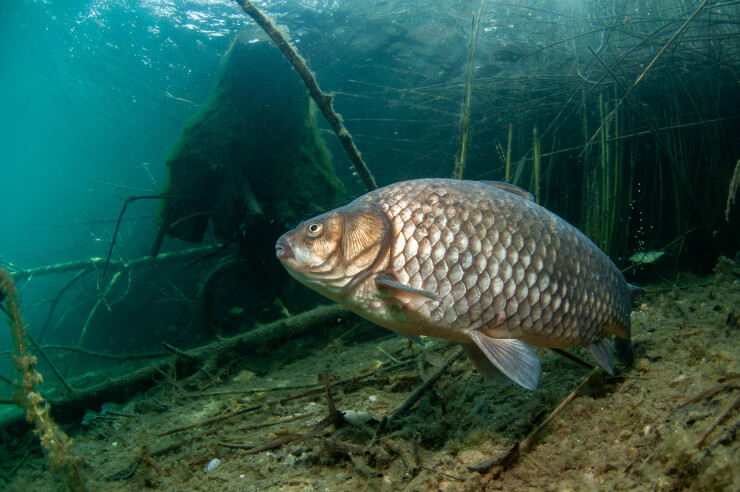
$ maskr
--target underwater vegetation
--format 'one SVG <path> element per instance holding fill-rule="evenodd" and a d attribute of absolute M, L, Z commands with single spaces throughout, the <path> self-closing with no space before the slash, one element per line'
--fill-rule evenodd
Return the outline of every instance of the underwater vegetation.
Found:
<path fill-rule="evenodd" d="M 268 41 L 248 42 L 247 36 L 239 36 L 223 57 L 212 94 L 187 122 L 168 155 L 169 183 L 164 194 L 183 198 L 162 203 L 162 233 L 197 243 L 202 242 L 210 220 L 213 236 L 224 242 L 235 241 L 241 229 L 265 229 L 268 220 L 276 230 L 300 219 L 303 215 L 323 209 L 329 203 L 336 203 L 345 199 L 344 189 L 334 173 L 330 155 L 318 133 L 315 108 L 289 65 Z"/>
<path fill-rule="evenodd" d="M 55 422 L 51 414 L 51 408 L 39 391 L 39 387 L 43 382 L 43 378 L 36 368 L 38 359 L 30 353 L 26 327 L 21 314 L 17 290 L 9 273 L 5 268 L 0 268 L 0 299 L 2 310 L 7 316 L 15 349 L 12 358 L 21 379 L 14 396 L 18 406 L 25 410 L 27 421 L 34 426 L 34 433 L 38 437 L 45 454 L 54 471 L 69 488 L 82 491 L 86 489 L 81 473 L 82 457 L 73 454 L 72 440 L 66 434 Z"/>

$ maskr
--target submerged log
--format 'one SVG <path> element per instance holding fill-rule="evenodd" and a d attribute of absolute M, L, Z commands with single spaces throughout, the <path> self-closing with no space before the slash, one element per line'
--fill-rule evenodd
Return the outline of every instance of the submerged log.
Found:
<path fill-rule="evenodd" d="M 265 353 L 277 348 L 290 340 L 320 332 L 336 324 L 349 313 L 343 306 L 335 305 L 318 307 L 306 312 L 257 327 L 251 331 L 182 352 L 181 356 L 176 356 L 158 361 L 120 377 L 111 379 L 99 385 L 78 390 L 62 399 L 50 401 L 54 417 L 61 422 L 79 422 L 86 410 L 98 410 L 104 402 L 122 403 L 157 384 L 156 376 L 174 371 L 179 380 L 188 379 L 195 380 L 202 376 L 197 374 L 217 374 L 220 367 L 224 366 L 231 360 L 253 354 Z M 18 426 L 23 418 L 16 421 L 5 421 L 1 425 L 9 430 Z"/>

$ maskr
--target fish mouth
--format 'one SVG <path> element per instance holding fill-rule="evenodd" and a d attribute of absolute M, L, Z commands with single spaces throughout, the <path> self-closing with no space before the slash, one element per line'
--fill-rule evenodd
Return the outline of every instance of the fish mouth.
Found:
<path fill-rule="evenodd" d="M 282 239 L 284 238 L 280 238 L 277 242 L 275 246 L 276 254 L 277 258 L 281 260 L 285 260 L 294 257 L 294 253 L 292 249 L 289 244 Z"/>

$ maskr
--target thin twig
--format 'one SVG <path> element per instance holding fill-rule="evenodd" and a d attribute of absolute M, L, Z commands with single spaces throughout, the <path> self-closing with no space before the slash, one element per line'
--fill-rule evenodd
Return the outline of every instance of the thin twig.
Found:
<path fill-rule="evenodd" d="M 27 334 L 28 340 L 30 341 L 34 348 L 41 356 L 50 368 L 57 378 L 63 385 L 69 393 L 73 393 L 75 390 L 65 379 L 56 367 L 50 360 L 43 349 L 39 346 L 33 337 L 29 334 Z"/>
<path fill-rule="evenodd" d="M 324 389 L 324 386 L 306 385 L 294 385 L 290 386 L 236 390 L 222 391 L 206 393 L 200 393 L 189 395 L 183 395 L 183 397 L 206 398 L 214 396 L 221 396 L 233 394 L 249 395 L 256 393 L 283 391 L 305 389 L 310 390 L 306 393 L 303 393 L 296 397 L 305 396 L 308 394 L 314 394 Z M 367 379 L 380 373 L 393 371 L 411 365 L 415 363 L 415 359 L 405 361 L 398 364 L 390 365 L 362 375 L 350 377 L 333 383 L 334 388 L 352 383 L 356 383 Z"/>
<path fill-rule="evenodd" d="M 562 349 L 556 348 L 551 348 L 552 351 L 558 354 L 563 357 L 572 361 L 581 366 L 591 370 L 595 368 L 595 366 L 581 358 Z"/>
<path fill-rule="evenodd" d="M 388 420 L 388 416 L 383 416 L 378 427 L 374 436 L 370 443 L 369 448 L 375 447 L 380 437 L 384 431 L 387 425 Z"/>
<path fill-rule="evenodd" d="M 92 271 L 92 268 L 88 267 L 81 270 L 71 279 L 57 292 L 48 312 L 38 338 L 39 342 L 42 343 L 47 329 L 51 322 L 52 316 L 63 295 L 72 285 Z"/>
<path fill-rule="evenodd" d="M 260 404 L 253 406 L 244 408 L 215 417 L 176 428 L 157 434 L 157 437 L 163 437 L 172 434 L 218 422 L 240 415 L 257 410 L 263 407 L 266 404 Z"/>
<path fill-rule="evenodd" d="M 699 435 L 694 444 L 697 448 L 701 447 L 701 446 L 708 436 L 713 432 L 716 427 L 720 425 L 733 409 L 740 404 L 740 394 L 738 394 L 730 404 L 716 417 L 714 421 L 709 424 L 703 432 Z"/>
<path fill-rule="evenodd" d="M 343 417 L 342 412 L 336 411 L 326 417 L 313 426 L 309 431 L 304 434 L 299 434 L 287 435 L 258 446 L 254 446 L 247 450 L 247 454 L 256 454 L 265 451 L 278 448 L 285 444 L 318 436 L 321 432 L 332 424 L 336 425 L 337 421 L 340 421 Z M 235 448 L 239 445 L 228 445 L 227 447 Z M 217 443 L 222 446 L 226 443 Z"/>
<path fill-rule="evenodd" d="M 141 195 L 139 196 L 130 196 L 126 198 L 119 214 L 111 241 L 111 243 L 102 273 L 101 278 L 105 277 L 112 253 L 116 242 L 116 238 L 118 233 L 123 216 L 129 203 L 139 200 L 146 199 L 157 199 L 161 200 L 172 199 L 180 199 L 181 197 L 166 195 Z"/>
<path fill-rule="evenodd" d="M 273 426 L 295 421 L 307 418 L 316 415 L 316 411 L 311 413 L 303 414 L 290 417 L 277 421 L 259 424 L 255 424 L 237 427 L 241 431 L 248 430 L 255 430 Z"/>
<path fill-rule="evenodd" d="M 388 420 L 388 425 L 392 425 L 396 420 L 404 415 L 423 395 L 449 368 L 463 353 L 463 348 L 458 348 L 433 375 L 426 380 L 422 384 L 404 403 Z"/>
<path fill-rule="evenodd" d="M 676 410 L 680 409 L 699 400 L 711 395 L 722 390 L 729 386 L 733 385 L 738 384 L 740 377 L 736 377 L 719 384 L 707 390 L 700 393 L 694 397 L 684 402 L 677 407 L 676 406 Z"/>

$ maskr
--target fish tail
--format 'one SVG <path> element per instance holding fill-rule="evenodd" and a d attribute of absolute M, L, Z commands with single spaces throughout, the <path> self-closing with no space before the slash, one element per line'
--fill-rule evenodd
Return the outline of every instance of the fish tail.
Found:
<path fill-rule="evenodd" d="M 627 338 L 614 337 L 615 356 L 618 364 L 624 367 L 628 367 L 634 362 L 635 356 L 635 351 L 631 339 L 631 326 L 630 326 Z M 627 284 L 631 303 L 637 302 L 644 295 L 646 291 L 642 288 L 631 284 Z"/>
<path fill-rule="evenodd" d="M 636 302 L 640 300 L 642 296 L 646 293 L 645 289 L 635 285 L 627 283 L 630 294 L 631 302 Z"/>
<path fill-rule="evenodd" d="M 623 339 L 619 337 L 614 337 L 614 347 L 617 364 L 623 367 L 628 367 L 634 362 L 635 354 L 634 348 L 631 339 Z"/>

